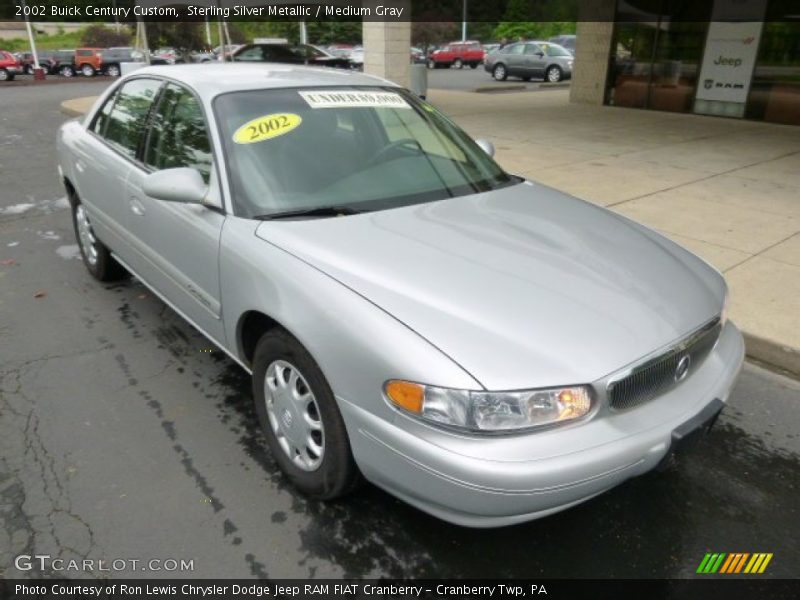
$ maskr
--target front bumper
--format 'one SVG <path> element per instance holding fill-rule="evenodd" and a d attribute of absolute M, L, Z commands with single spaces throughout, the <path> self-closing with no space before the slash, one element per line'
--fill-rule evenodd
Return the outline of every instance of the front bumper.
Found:
<path fill-rule="evenodd" d="M 634 409 L 616 412 L 605 406 L 602 398 L 596 416 L 588 421 L 530 434 L 480 437 L 451 433 L 398 413 L 391 423 L 339 397 L 339 403 L 347 425 L 356 462 L 367 479 L 420 509 L 452 523 L 474 527 L 497 527 L 539 518 L 571 507 L 658 466 L 673 449 L 674 431 L 681 437 L 690 433 L 687 423 L 709 424 L 710 405 L 726 402 L 743 362 L 744 344 L 740 333 L 730 321 L 725 327 L 716 346 L 699 368 L 680 384 L 659 398 Z"/>

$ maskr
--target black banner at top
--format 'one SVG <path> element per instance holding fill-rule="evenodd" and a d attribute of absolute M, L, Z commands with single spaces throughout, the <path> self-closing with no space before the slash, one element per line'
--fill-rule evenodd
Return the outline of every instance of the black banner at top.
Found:
<path fill-rule="evenodd" d="M 0 8 L 0 21 L 21 20 L 27 16 L 31 21 L 72 22 L 198 21 L 222 19 L 229 21 L 310 21 L 343 20 L 441 22 L 570 22 L 578 21 L 679 22 L 708 21 L 724 3 L 724 21 L 752 20 L 752 3 L 763 5 L 756 20 L 775 21 L 800 21 L 796 0 L 695 0 L 688 2 L 672 0 L 305 0 L 301 2 L 287 0 L 2 0 Z"/>

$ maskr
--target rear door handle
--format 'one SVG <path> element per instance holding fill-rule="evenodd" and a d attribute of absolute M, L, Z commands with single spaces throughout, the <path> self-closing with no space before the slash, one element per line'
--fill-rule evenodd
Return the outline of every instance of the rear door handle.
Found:
<path fill-rule="evenodd" d="M 133 213 L 138 216 L 144 216 L 145 212 L 145 208 L 139 199 L 134 197 L 131 197 L 129 202 L 130 208 Z"/>

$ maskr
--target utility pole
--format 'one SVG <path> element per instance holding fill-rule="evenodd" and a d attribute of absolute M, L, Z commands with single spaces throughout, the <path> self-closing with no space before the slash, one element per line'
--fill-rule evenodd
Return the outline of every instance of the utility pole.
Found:
<path fill-rule="evenodd" d="M 467 6 L 468 0 L 462 0 L 462 42 L 467 40 Z"/>
<path fill-rule="evenodd" d="M 34 79 L 43 79 L 44 77 L 39 62 L 33 33 L 29 18 L 27 11 L 26 0 L 21 0 L 21 3 L 31 50 L 34 62 Z"/>

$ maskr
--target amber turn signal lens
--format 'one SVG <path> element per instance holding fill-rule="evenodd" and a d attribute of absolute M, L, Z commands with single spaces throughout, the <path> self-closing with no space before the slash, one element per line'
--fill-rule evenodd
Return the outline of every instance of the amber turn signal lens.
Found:
<path fill-rule="evenodd" d="M 424 397 L 424 386 L 414 383 L 397 380 L 390 380 L 385 385 L 385 393 L 392 402 L 398 406 L 410 412 L 418 414 L 422 413 Z"/>

